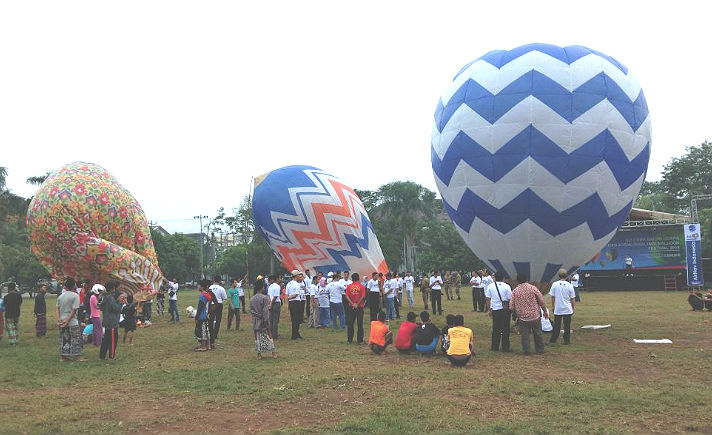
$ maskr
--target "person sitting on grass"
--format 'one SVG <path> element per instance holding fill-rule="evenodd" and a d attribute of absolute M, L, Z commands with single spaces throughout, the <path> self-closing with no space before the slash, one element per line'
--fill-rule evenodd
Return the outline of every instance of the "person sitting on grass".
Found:
<path fill-rule="evenodd" d="M 704 311 L 704 300 L 700 291 L 694 289 L 688 297 L 688 302 L 691 306 L 694 311 Z"/>
<path fill-rule="evenodd" d="M 421 354 L 426 355 L 431 355 L 435 354 L 438 342 L 440 338 L 440 331 L 430 320 L 430 315 L 428 311 L 422 311 L 420 315 L 421 322 L 418 326 L 415 332 L 416 351 Z"/>
<path fill-rule="evenodd" d="M 195 329 L 195 336 L 199 344 L 194 350 L 197 352 L 202 352 L 210 350 L 210 335 L 208 321 L 208 306 L 211 296 L 208 292 L 208 286 L 211 284 L 209 280 L 200 280 L 199 286 L 200 292 L 198 304 L 195 317 L 196 324 Z"/>
<path fill-rule="evenodd" d="M 136 330 L 136 326 L 137 304 L 133 300 L 133 295 L 128 295 L 126 300 L 126 304 L 121 308 L 121 313 L 124 317 L 123 321 L 121 322 L 124 329 L 124 333 L 122 341 L 125 345 L 128 337 L 129 346 L 132 346 L 133 337 Z"/>
<path fill-rule="evenodd" d="M 418 326 L 415 322 L 416 318 L 416 314 L 410 311 L 407 315 L 407 320 L 400 324 L 395 344 L 396 349 L 402 353 L 408 354 L 415 350 L 416 343 L 415 338 L 415 332 Z"/>
<path fill-rule="evenodd" d="M 450 327 L 454 326 L 455 315 L 449 314 L 446 317 L 446 325 L 442 329 L 441 334 L 442 338 L 441 347 L 442 354 L 446 354 L 449 346 L 449 340 L 448 331 Z"/>
<path fill-rule="evenodd" d="M 453 366 L 465 366 L 474 354 L 474 335 L 471 329 L 464 327 L 464 319 L 463 315 L 454 316 L 454 325 L 448 329 L 449 345 L 447 352 L 447 357 Z"/>
<path fill-rule="evenodd" d="M 707 292 L 707 293 L 704 297 L 704 306 L 708 311 L 712 311 L 712 290 L 711 290 Z"/>
<path fill-rule="evenodd" d="M 387 346 L 392 343 L 392 334 L 387 324 L 385 324 L 386 316 L 382 310 L 377 313 L 377 320 L 371 322 L 369 340 L 369 345 L 374 354 L 380 355 L 382 353 L 386 353 Z"/>

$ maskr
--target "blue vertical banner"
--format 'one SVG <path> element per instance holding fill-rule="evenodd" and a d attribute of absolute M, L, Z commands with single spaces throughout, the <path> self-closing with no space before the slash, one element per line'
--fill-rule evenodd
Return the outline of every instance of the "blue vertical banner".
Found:
<path fill-rule="evenodd" d="M 704 281 L 702 267 L 701 236 L 700 225 L 698 222 L 693 224 L 685 224 L 684 227 L 685 242 L 686 248 L 687 282 L 688 286 L 704 286 Z"/>

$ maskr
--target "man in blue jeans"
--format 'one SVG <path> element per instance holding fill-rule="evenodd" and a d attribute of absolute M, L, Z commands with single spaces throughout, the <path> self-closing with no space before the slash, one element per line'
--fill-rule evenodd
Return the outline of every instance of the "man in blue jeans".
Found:
<path fill-rule="evenodd" d="M 178 281 L 175 277 L 172 282 L 169 282 L 169 310 L 170 318 L 169 322 L 179 322 L 179 317 L 177 301 Z"/>
<path fill-rule="evenodd" d="M 396 293 L 397 279 L 392 279 L 392 275 L 389 271 L 386 275 L 386 279 L 383 285 L 383 292 L 385 297 L 386 313 L 386 320 L 388 321 L 397 319 L 396 318 L 395 297 Z"/>
<path fill-rule="evenodd" d="M 440 336 L 440 331 L 438 327 L 431 323 L 428 311 L 423 311 L 420 315 L 421 322 L 416 329 L 415 335 L 416 349 L 418 353 L 429 355 L 435 354 Z"/>
<path fill-rule="evenodd" d="M 345 314 L 343 303 L 343 296 L 345 292 L 345 286 L 335 279 L 325 287 L 329 290 L 330 311 L 331 323 L 334 330 L 338 330 L 337 321 L 337 317 L 339 318 L 341 330 L 346 329 Z"/>

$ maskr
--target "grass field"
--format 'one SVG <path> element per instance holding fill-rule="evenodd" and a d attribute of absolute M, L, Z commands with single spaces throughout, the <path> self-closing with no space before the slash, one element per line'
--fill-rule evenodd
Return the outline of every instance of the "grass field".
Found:
<path fill-rule="evenodd" d="M 461 313 L 475 333 L 476 353 L 474 363 L 463 369 L 452 369 L 443 357 L 399 356 L 398 352 L 374 357 L 366 346 L 348 345 L 343 331 L 303 329 L 304 341 L 277 340 L 279 359 L 256 360 L 248 315 L 242 317 L 242 331 L 227 331 L 225 314 L 217 351 L 194 353 L 193 321 L 184 317 L 177 326 L 154 315 L 154 326 L 138 330 L 132 349 L 118 345 L 119 361 L 101 362 L 94 346 L 85 347 L 86 363 L 59 363 L 56 330 L 52 329 L 45 338 L 35 339 L 31 302 L 25 300 L 20 325 L 20 345 L 10 349 L 5 338 L 0 342 L 0 433 L 464 433 L 712 433 L 712 314 L 690 311 L 685 293 L 642 292 L 632 293 L 584 293 L 573 321 L 572 345 L 551 345 L 544 356 L 521 356 L 519 336 L 512 336 L 513 353 L 489 352 L 490 321 L 485 314 L 472 312 L 470 290 L 463 287 L 463 301 L 445 302 L 446 313 Z M 671 338 L 673 345 L 634 345 L 632 338 Z M 588 323 L 613 323 L 613 329 L 586 333 L 577 328 Z M 187 305 L 196 305 L 196 292 L 181 292 L 181 317 Z M 280 326 L 282 337 L 289 337 L 289 315 L 283 308 Z M 48 297 L 48 325 L 54 325 L 54 297 Z M 441 327 L 444 319 L 436 316 L 435 323 Z"/>

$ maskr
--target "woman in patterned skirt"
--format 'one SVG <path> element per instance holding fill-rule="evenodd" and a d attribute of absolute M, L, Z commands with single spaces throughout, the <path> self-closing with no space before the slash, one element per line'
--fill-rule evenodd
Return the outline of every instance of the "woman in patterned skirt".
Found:
<path fill-rule="evenodd" d="M 265 293 L 265 285 L 263 280 L 259 280 L 255 282 L 254 295 L 251 299 L 249 305 L 250 312 L 252 316 L 252 325 L 255 336 L 255 349 L 257 354 L 257 358 L 261 360 L 263 352 L 271 352 L 273 358 L 277 357 L 273 339 L 269 326 L 269 311 L 270 299 Z"/>

